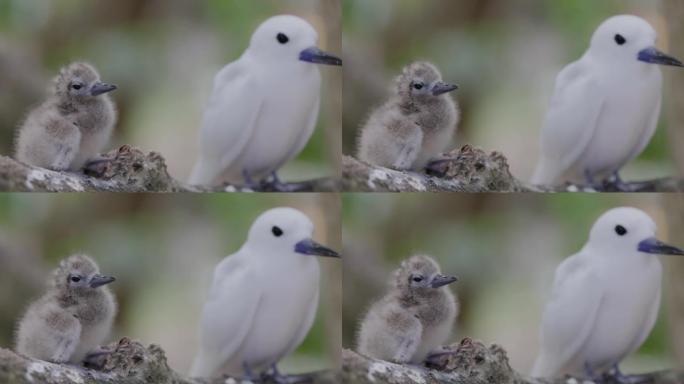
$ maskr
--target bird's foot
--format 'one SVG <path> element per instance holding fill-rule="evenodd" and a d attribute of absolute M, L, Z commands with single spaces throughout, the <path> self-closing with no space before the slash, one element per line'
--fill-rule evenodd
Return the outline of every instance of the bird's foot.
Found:
<path fill-rule="evenodd" d="M 638 185 L 624 182 L 617 171 L 611 177 L 605 180 L 602 184 L 601 191 L 608 192 L 637 192 L 639 188 Z"/>
<path fill-rule="evenodd" d="M 98 158 L 92 160 L 85 164 L 83 171 L 85 175 L 97 178 L 103 177 L 109 168 L 112 160 L 105 158 Z"/>
<path fill-rule="evenodd" d="M 273 172 L 271 176 L 271 181 L 265 180 L 260 183 L 259 190 L 266 192 L 279 192 L 283 193 L 304 192 L 301 185 L 285 183 L 281 181 L 276 172 Z"/>
<path fill-rule="evenodd" d="M 102 346 L 90 352 L 84 357 L 83 363 L 83 367 L 95 370 L 102 370 L 107 362 L 107 359 L 112 352 L 113 351 L 105 346 Z"/>
<path fill-rule="evenodd" d="M 618 365 L 615 365 L 612 370 L 603 375 L 603 383 L 610 384 L 646 384 L 652 382 L 653 380 L 652 378 L 646 375 L 626 375 L 621 372 Z"/>
<path fill-rule="evenodd" d="M 313 383 L 313 378 L 309 375 L 285 375 L 281 373 L 278 369 L 276 364 L 272 364 L 270 372 L 264 372 L 261 377 L 262 383 L 289 384 L 298 384 Z"/>
<path fill-rule="evenodd" d="M 445 368 L 451 356 L 458 354 L 458 350 L 450 350 L 446 349 L 436 350 L 429 353 L 424 362 L 424 365 L 429 368 L 441 370 Z"/>
<path fill-rule="evenodd" d="M 250 367 L 249 367 L 247 363 L 243 363 L 243 365 L 242 366 L 245 374 L 243 378 L 243 381 L 248 381 L 254 383 L 261 382 L 261 378 L 260 376 L 256 376 Z"/>
<path fill-rule="evenodd" d="M 258 191 L 261 187 L 261 183 L 255 182 L 253 178 L 251 176 L 246 169 L 242 171 L 242 175 L 245 182 L 245 187 L 253 191 Z"/>
<path fill-rule="evenodd" d="M 433 160 L 428 163 L 425 168 L 426 175 L 442 178 L 446 176 L 449 168 L 449 165 L 458 159 L 458 157 L 445 157 Z"/>

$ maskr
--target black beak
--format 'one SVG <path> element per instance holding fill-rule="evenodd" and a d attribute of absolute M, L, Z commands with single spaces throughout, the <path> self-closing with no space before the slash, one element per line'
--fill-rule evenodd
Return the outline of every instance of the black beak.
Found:
<path fill-rule="evenodd" d="M 684 251 L 676 247 L 667 244 L 662 242 L 655 238 L 650 238 L 640 242 L 638 245 L 638 251 L 651 254 L 670 255 L 684 255 Z"/>
<path fill-rule="evenodd" d="M 306 255 L 318 256 L 339 258 L 340 256 L 338 253 L 329 248 L 317 243 L 311 239 L 306 239 L 299 242 L 295 244 L 295 252 Z"/>
<path fill-rule="evenodd" d="M 684 64 L 679 60 L 660 51 L 654 47 L 650 47 L 639 52 L 638 56 L 638 60 L 648 63 L 662 65 L 671 66 L 684 67 Z"/>
<path fill-rule="evenodd" d="M 90 280 L 90 284 L 89 284 L 91 288 L 97 288 L 115 281 L 115 278 L 110 276 L 96 275 Z"/>
<path fill-rule="evenodd" d="M 91 96 L 96 96 L 113 91 L 117 89 L 116 85 L 99 82 L 96 82 L 91 88 Z"/>
<path fill-rule="evenodd" d="M 310 47 L 301 52 L 299 58 L 302 61 L 316 64 L 320 64 L 338 66 L 342 66 L 342 59 L 330 53 L 323 51 L 316 47 Z"/>
<path fill-rule="evenodd" d="M 434 86 L 432 90 L 432 95 L 437 96 L 457 90 L 459 88 L 458 86 L 454 84 L 450 84 L 442 82 L 437 82 Z"/>
<path fill-rule="evenodd" d="M 437 275 L 432 281 L 430 285 L 433 288 L 438 288 L 452 283 L 457 281 L 458 279 L 457 277 L 453 276 L 451 276 Z"/>

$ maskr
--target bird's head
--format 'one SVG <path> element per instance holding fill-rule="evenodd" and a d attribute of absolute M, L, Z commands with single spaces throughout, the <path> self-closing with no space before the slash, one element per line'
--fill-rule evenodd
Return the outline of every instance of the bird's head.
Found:
<path fill-rule="evenodd" d="M 100 76 L 93 66 L 86 63 L 77 62 L 64 67 L 60 72 L 55 81 L 55 94 L 62 99 L 77 102 L 83 102 L 118 89 L 115 85 L 104 83 L 100 81 Z"/>
<path fill-rule="evenodd" d="M 653 27 L 645 20 L 639 17 L 630 15 L 618 15 L 610 18 L 601 24 L 593 35 L 589 54 L 606 64 L 613 65 L 642 63 L 683 67 L 682 62 L 656 49 L 657 33 Z"/>
<path fill-rule="evenodd" d="M 115 281 L 114 277 L 100 275 L 97 264 L 88 256 L 81 254 L 75 254 L 61 261 L 57 269 L 55 270 L 53 283 L 55 288 L 64 293 L 73 294 L 86 294 L 91 291 L 105 285 Z"/>
<path fill-rule="evenodd" d="M 298 255 L 307 256 L 340 257 L 338 253 L 312 240 L 314 228 L 313 224 L 307 216 L 295 209 L 283 207 L 269 210 L 258 217 L 250 229 L 248 237 L 248 245 L 254 249 L 258 250 L 260 254 L 274 256 L 294 253 Z"/>
<path fill-rule="evenodd" d="M 415 255 L 402 262 L 399 269 L 395 273 L 395 287 L 399 289 L 403 294 L 411 296 L 415 294 L 422 295 L 430 294 L 435 290 L 457 281 L 457 278 L 453 276 L 448 276 L 441 274 L 440 268 L 436 261 L 430 257 L 425 255 Z"/>
<path fill-rule="evenodd" d="M 271 62 L 275 65 L 281 65 L 289 61 L 293 63 L 300 62 L 311 64 L 320 64 L 342 66 L 342 61 L 339 57 L 318 48 L 318 35 L 314 28 L 306 21 L 298 17 L 289 15 L 279 15 L 268 19 L 259 26 L 252 36 L 248 52 L 253 55 L 258 61 Z"/>
<path fill-rule="evenodd" d="M 609 210 L 598 219 L 591 230 L 589 242 L 589 246 L 605 251 L 597 253 L 609 257 L 622 257 L 636 252 L 650 254 L 677 255 L 684 255 L 684 251 L 660 241 L 655 237 L 657 228 L 655 222 L 645 213 L 639 209 L 628 207 L 622 207 Z"/>
<path fill-rule="evenodd" d="M 443 82 L 441 73 L 435 66 L 427 62 L 416 62 L 409 65 L 403 69 L 402 74 L 398 77 L 396 82 L 398 95 L 405 101 L 409 101 L 415 103 L 429 103 L 429 102 L 458 89 L 457 85 Z"/>

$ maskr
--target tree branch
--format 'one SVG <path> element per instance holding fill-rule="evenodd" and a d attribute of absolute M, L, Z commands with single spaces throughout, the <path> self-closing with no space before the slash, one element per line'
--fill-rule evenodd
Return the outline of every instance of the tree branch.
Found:
<path fill-rule="evenodd" d="M 56 364 L 25 357 L 6 349 L 0 349 L 0 383 L 27 384 L 31 383 L 42 384 L 68 384 L 77 383 L 88 384 L 92 383 L 107 384 L 199 384 L 251 383 L 237 378 L 197 379 L 189 379 L 175 372 L 169 368 L 164 352 L 159 346 L 151 345 L 147 348 L 138 342 L 123 337 L 119 342 L 113 343 L 106 347 L 110 352 L 104 359 L 101 370 L 95 370 L 62 364 Z M 339 374 L 329 371 L 321 371 L 305 376 L 310 379 L 308 383 L 319 384 L 330 384 L 339 382 Z M 271 383 L 264 380 L 264 384 Z"/>
<path fill-rule="evenodd" d="M 253 190 L 239 186 L 225 185 L 215 188 L 192 186 L 174 179 L 169 175 L 164 159 L 161 154 L 155 152 L 145 153 L 139 149 L 125 145 L 104 155 L 97 172 L 88 174 L 68 172 L 57 172 L 24 164 L 5 156 L 0 156 L 0 191 L 25 192 L 76 192 L 93 191 L 116 192 L 252 192 Z M 322 192 L 338 190 L 338 183 L 329 179 L 319 179 L 296 183 L 288 183 L 289 187 L 301 192 Z M 271 186 L 264 185 L 257 191 L 262 192 L 273 191 Z"/>
<path fill-rule="evenodd" d="M 342 380 L 346 383 L 369 384 L 437 384 L 441 383 L 474 384 L 486 383 L 491 384 L 579 384 L 586 381 L 582 379 L 569 377 L 550 379 L 541 379 L 528 377 L 513 370 L 510 366 L 508 358 L 504 349 L 497 345 L 486 346 L 481 342 L 466 338 L 459 343 L 444 348 L 447 354 L 435 359 L 431 359 L 431 367 L 426 367 L 397 364 L 365 357 L 350 350 L 343 350 Z M 684 372 L 665 371 L 651 373 L 638 376 L 651 384 L 676 384 L 684 381 Z M 610 377 L 603 384 L 611 383 Z"/>
<path fill-rule="evenodd" d="M 349 191 L 372 192 L 466 192 L 473 193 L 497 191 L 502 192 L 521 192 L 533 190 L 511 175 L 506 158 L 499 152 L 486 153 L 482 150 L 468 145 L 444 156 L 453 160 L 447 162 L 443 162 L 440 170 L 441 178 L 418 173 L 392 170 L 367 164 L 348 156 L 344 156 L 342 166 L 343 190 Z"/>
<path fill-rule="evenodd" d="M 349 156 L 344 157 L 342 163 L 342 189 L 346 191 L 367 192 L 463 192 L 468 193 L 503 192 L 622 192 L 614 183 L 606 183 L 599 188 L 568 183 L 560 186 L 533 186 L 514 177 L 511 173 L 506 157 L 498 151 L 487 153 L 481 149 L 466 145 L 460 148 L 444 155 L 445 160 L 440 161 L 436 166 L 431 166 L 432 174 L 394 170 L 365 163 Z M 626 192 L 684 192 L 684 179 L 663 178 L 653 180 L 623 183 Z"/>

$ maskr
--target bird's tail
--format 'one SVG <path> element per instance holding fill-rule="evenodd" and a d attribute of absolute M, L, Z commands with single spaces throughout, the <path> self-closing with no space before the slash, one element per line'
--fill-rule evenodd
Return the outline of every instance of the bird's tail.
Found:
<path fill-rule="evenodd" d="M 204 160 L 200 158 L 197 162 L 193 169 L 190 177 L 188 181 L 189 184 L 198 186 L 201 185 L 207 185 L 211 184 L 214 180 L 215 175 L 213 171 L 211 171 L 211 167 L 208 166 Z"/>
<path fill-rule="evenodd" d="M 549 185 L 553 185 L 556 181 L 557 176 L 545 164 L 547 161 L 542 157 L 540 159 L 533 176 L 531 180 L 531 184 L 536 186 Z"/>
<path fill-rule="evenodd" d="M 214 368 L 210 362 L 210 359 L 207 359 L 203 352 L 200 351 L 196 357 L 193 363 L 189 372 L 189 377 L 194 378 L 206 378 L 212 376 Z"/>
<path fill-rule="evenodd" d="M 556 374 L 552 370 L 549 363 L 542 353 L 540 354 L 535 361 L 534 365 L 530 374 L 531 377 L 536 378 L 548 378 Z"/>

